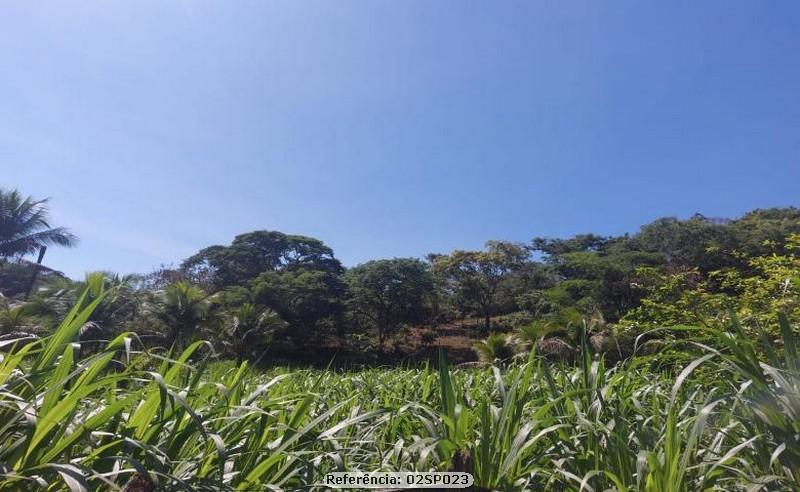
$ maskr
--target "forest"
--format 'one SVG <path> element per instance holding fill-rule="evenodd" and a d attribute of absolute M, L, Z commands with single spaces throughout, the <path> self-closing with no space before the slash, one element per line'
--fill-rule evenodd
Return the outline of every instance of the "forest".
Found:
<path fill-rule="evenodd" d="M 47 201 L 4 188 L 0 200 L 0 490 L 320 490 L 319 479 L 329 470 L 467 471 L 475 476 L 476 490 L 636 490 L 647 491 L 730 490 L 800 490 L 800 362 L 796 342 L 800 317 L 800 208 L 755 209 L 739 217 L 661 217 L 622 237 L 588 233 L 566 238 L 532 237 L 527 243 L 488 239 L 483 249 L 432 253 L 422 258 L 385 258 L 345 267 L 322 239 L 268 230 L 244 232 L 222 245 L 210 245 L 173 264 L 142 273 L 90 272 L 82 279 L 69 279 L 45 261 L 47 248 L 70 248 L 79 242 L 68 228 L 52 226 Z"/>

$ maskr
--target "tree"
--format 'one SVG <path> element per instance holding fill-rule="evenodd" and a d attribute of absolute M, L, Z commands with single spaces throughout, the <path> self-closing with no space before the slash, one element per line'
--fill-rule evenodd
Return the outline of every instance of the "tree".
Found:
<path fill-rule="evenodd" d="M 39 324 L 39 314 L 32 303 L 16 301 L 11 300 L 0 294 L 0 335 L 18 332 L 28 332 L 35 331 Z"/>
<path fill-rule="evenodd" d="M 348 288 L 348 304 L 352 312 L 377 331 L 380 349 L 383 350 L 386 336 L 397 329 L 400 324 L 418 322 L 424 318 L 426 301 L 433 294 L 433 280 L 427 264 L 415 258 L 394 258 L 396 259 L 374 260 L 352 268 L 345 275 Z"/>
<path fill-rule="evenodd" d="M 141 328 L 140 324 L 148 292 L 140 287 L 141 277 L 134 275 L 121 275 L 111 272 L 96 272 L 87 275 L 86 281 L 82 283 L 77 283 L 71 288 L 76 295 L 81 289 L 82 285 L 89 284 L 92 276 L 99 276 L 104 294 L 103 300 L 95 309 L 89 319 L 97 326 L 96 333 L 106 339 L 112 338 L 115 334 L 126 331 L 133 331 Z M 90 291 L 90 298 L 93 299 L 97 294 Z"/>
<path fill-rule="evenodd" d="M 230 311 L 223 328 L 222 344 L 235 356 L 239 364 L 245 359 L 250 357 L 254 351 L 268 342 L 276 331 L 284 327 L 286 323 L 272 310 L 247 302 Z"/>
<path fill-rule="evenodd" d="M 634 250 L 660 254 L 667 265 L 680 268 L 695 267 L 703 274 L 726 268 L 735 268 L 751 274 L 746 258 L 758 257 L 772 253 L 783 254 L 787 253 L 786 237 L 800 232 L 800 210 L 791 207 L 754 210 L 735 220 L 706 217 L 698 213 L 686 220 L 671 218 L 662 218 L 645 225 L 628 241 L 627 248 Z"/>
<path fill-rule="evenodd" d="M 751 274 L 758 273 L 749 268 L 746 258 L 759 257 L 775 253 L 779 255 L 794 254 L 793 245 L 786 240 L 793 235 L 800 234 L 800 209 L 793 207 L 781 208 L 759 209 L 747 213 L 741 217 L 729 223 L 728 249 L 741 254 L 737 256 L 737 267 Z"/>
<path fill-rule="evenodd" d="M 147 293 L 144 289 L 137 288 L 138 277 L 134 275 L 121 276 L 115 273 L 98 271 L 87 273 L 83 281 L 75 281 L 59 276 L 49 276 L 42 284 L 25 302 L 27 312 L 36 313 L 42 326 L 46 328 L 64 317 L 85 291 L 85 302 L 90 302 L 102 296 L 102 299 L 92 312 L 87 321 L 92 324 L 92 335 L 109 339 L 115 334 L 124 331 L 142 329 L 136 322 Z"/>
<path fill-rule="evenodd" d="M 62 227 L 52 228 L 49 223 L 49 211 L 47 205 L 49 199 L 37 200 L 30 197 L 24 197 L 16 190 L 8 191 L 0 188 L 0 259 L 6 260 L 13 257 L 20 257 L 34 253 L 44 246 L 55 245 L 67 247 L 73 247 L 78 239 L 69 231 Z"/>
<path fill-rule="evenodd" d="M 534 238 L 531 242 L 531 249 L 535 251 L 540 251 L 546 255 L 546 259 L 551 260 L 555 260 L 561 255 L 574 252 L 601 251 L 607 244 L 612 239 L 594 234 L 580 234 L 568 239 L 553 239 L 541 237 Z"/>
<path fill-rule="evenodd" d="M 744 259 L 748 262 L 747 275 L 738 270 L 730 269 L 713 272 L 706 279 L 695 269 L 678 272 L 665 272 L 654 269 L 640 269 L 641 287 L 646 294 L 640 306 L 626 314 L 621 323 L 634 332 L 639 332 L 653 326 L 666 326 L 688 324 L 713 326 L 728 323 L 731 312 L 749 324 L 759 327 L 774 336 L 778 333 L 776 313 L 784 313 L 792 324 L 800 321 L 800 234 L 791 234 L 782 241 L 781 254 L 775 253 Z"/>
<path fill-rule="evenodd" d="M 482 316 L 484 320 L 484 331 L 489 331 L 492 316 L 496 313 L 501 299 L 499 295 L 501 283 L 508 278 L 509 274 L 519 269 L 525 262 L 528 257 L 528 251 L 522 246 L 514 243 L 498 241 L 488 241 L 486 251 L 465 251 L 457 250 L 450 254 L 433 257 L 434 273 L 442 279 L 446 290 L 457 299 L 463 309 Z"/>
<path fill-rule="evenodd" d="M 475 343 L 472 346 L 473 350 L 478 357 L 479 361 L 490 364 L 500 363 L 501 364 L 508 362 L 513 358 L 519 349 L 519 344 L 513 335 L 502 333 L 490 333 L 486 339 Z"/>
<path fill-rule="evenodd" d="M 284 270 L 303 269 L 321 270 L 337 275 L 342 273 L 343 269 L 340 262 L 334 258 L 332 249 L 319 240 L 311 237 L 296 235 L 289 235 L 276 231 L 256 231 L 236 236 L 230 246 L 212 246 L 204 249 L 181 263 L 181 269 L 189 280 L 212 290 L 235 285 L 245 285 L 264 272 Z"/>
<path fill-rule="evenodd" d="M 285 270 L 264 272 L 252 282 L 252 291 L 256 302 L 274 310 L 293 328 L 292 333 L 307 341 L 313 339 L 318 331 L 314 329 L 327 320 L 332 322 L 341 312 L 343 308 L 342 302 L 345 288 L 340 276 L 327 271 L 301 267 Z"/>
<path fill-rule="evenodd" d="M 155 314 L 157 319 L 163 323 L 166 329 L 164 338 L 168 346 L 176 346 L 178 349 L 184 345 L 184 341 L 195 335 L 203 323 L 208 319 L 210 306 L 207 294 L 200 289 L 186 281 L 179 281 L 165 288 L 161 294 L 160 302 Z"/>
<path fill-rule="evenodd" d="M 530 293 L 520 298 L 520 302 L 544 314 L 573 306 L 586 314 L 599 309 L 608 320 L 616 320 L 629 309 L 637 305 L 642 293 L 635 287 L 635 272 L 637 267 L 647 265 L 660 265 L 666 262 L 664 253 L 652 246 L 653 251 L 643 251 L 641 243 L 627 236 L 611 237 L 602 237 L 591 234 L 582 234 L 565 240 L 536 238 L 532 242 L 531 250 L 544 252 L 546 263 L 559 280 L 536 297 Z M 668 220 L 665 224 L 672 225 Z"/>
<path fill-rule="evenodd" d="M 562 255 L 561 264 L 558 269 L 565 279 L 555 288 L 569 293 L 574 303 L 586 313 L 599 309 L 608 320 L 615 321 L 624 313 L 638 305 L 642 293 L 635 287 L 636 275 L 636 268 L 640 266 L 650 266 L 659 264 L 660 260 L 657 255 L 635 251 L 615 251 L 606 253 L 586 252 L 578 252 Z"/>
<path fill-rule="evenodd" d="M 726 247 L 729 243 L 729 228 L 726 221 L 708 219 L 700 214 L 696 214 L 687 220 L 681 220 L 674 218 L 661 218 L 641 227 L 640 232 L 633 237 L 633 247 L 638 250 L 647 252 L 656 253 L 662 256 L 667 265 L 678 267 L 695 266 L 705 273 L 727 266 L 732 263 L 732 259 Z"/>
<path fill-rule="evenodd" d="M 50 284 L 70 281 L 62 273 L 42 265 L 30 261 L 8 262 L 0 257 L 0 290 L 5 295 L 9 297 L 18 297 L 29 293 L 35 296 L 37 290 Z"/>
<path fill-rule="evenodd" d="M 317 328 L 327 322 L 334 323 L 342 310 L 344 287 L 341 278 L 344 269 L 339 261 L 333 256 L 333 250 L 316 238 L 298 235 L 291 235 L 276 231 L 255 231 L 236 236 L 230 245 L 205 248 L 181 263 L 179 272 L 182 277 L 212 293 L 222 292 L 230 294 L 241 288 L 252 302 L 271 308 L 293 328 L 286 332 L 300 340 L 309 341 L 308 336 L 318 332 Z"/>

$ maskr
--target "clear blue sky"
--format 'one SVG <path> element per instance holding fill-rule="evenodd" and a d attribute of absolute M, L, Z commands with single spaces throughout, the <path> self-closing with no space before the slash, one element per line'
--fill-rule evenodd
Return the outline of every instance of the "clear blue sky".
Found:
<path fill-rule="evenodd" d="M 487 239 L 529 240 L 533 236 L 562 236 L 591 231 L 606 234 L 635 232 L 640 224 L 661 216 L 735 216 L 756 207 L 800 205 L 800 3 L 793 1 L 642 2 L 302 1 L 214 2 L 4 2 L 0 16 L 0 184 L 39 197 L 51 196 L 55 222 L 72 228 L 82 239 L 78 249 L 49 251 L 47 263 L 75 277 L 95 268 L 142 273 L 161 263 L 177 262 L 205 245 L 227 243 L 238 233 L 264 228 L 311 235 L 326 241 L 347 266 L 378 257 L 411 256 L 482 246 Z"/>

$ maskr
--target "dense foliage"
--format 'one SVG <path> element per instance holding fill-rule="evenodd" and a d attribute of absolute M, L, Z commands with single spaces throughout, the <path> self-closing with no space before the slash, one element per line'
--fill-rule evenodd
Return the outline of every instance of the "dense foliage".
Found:
<path fill-rule="evenodd" d="M 401 258 L 372 261 L 347 269 L 335 258 L 333 250 L 319 239 L 273 231 L 255 231 L 237 236 L 229 245 L 209 246 L 181 262 L 177 268 L 163 268 L 150 274 L 121 277 L 103 272 L 110 293 L 91 317 L 97 338 L 109 339 L 125 331 L 135 331 L 151 346 L 186 346 L 194 340 L 212 340 L 226 356 L 264 361 L 267 354 L 292 360 L 315 354 L 322 360 L 337 356 L 387 361 L 410 357 L 430 358 L 443 340 L 438 332 L 440 325 L 471 326 L 466 335 L 477 340 L 497 331 L 518 353 L 537 343 L 545 353 L 551 347 L 561 358 L 577 351 L 576 328 L 582 319 L 591 319 L 595 343 L 616 348 L 615 359 L 630 356 L 633 339 L 651 329 L 674 325 L 725 322 L 731 309 L 743 317 L 754 316 L 767 332 L 776 333 L 774 313 L 783 310 L 795 321 L 800 224 L 800 209 L 758 209 L 734 220 L 712 219 L 697 215 L 685 220 L 664 217 L 642 227 L 638 234 L 613 237 L 584 234 L 565 239 L 535 238 L 528 244 L 489 240 L 485 250 L 430 254 L 425 259 Z M 3 191 L 2 196 L 0 283 L 4 306 L 0 330 L 46 336 L 84 286 L 28 261 L 24 254 L 34 252 L 39 244 L 71 245 L 75 238 L 65 229 L 48 226 L 46 202 Z M 243 310 L 268 314 L 270 328 L 247 329 L 248 351 L 229 343 L 229 335 L 241 329 Z M 485 345 L 478 345 L 477 355 L 486 359 Z M 410 343 L 416 336 L 425 343 Z"/>
<path fill-rule="evenodd" d="M 135 336 L 123 334 L 89 357 L 80 357 L 80 346 L 72 343 L 106 293 L 91 299 L 89 285 L 50 338 L 19 345 L 0 360 L 0 490 L 170 490 L 325 490 L 319 485 L 325 472 L 347 470 L 422 471 L 455 469 L 472 473 L 480 490 L 597 490 L 671 492 L 702 490 L 799 490 L 800 468 L 800 359 L 794 334 L 784 316 L 780 319 L 783 353 L 779 355 L 768 339 L 754 343 L 736 323 L 707 332 L 722 348 L 685 361 L 673 372 L 659 369 L 659 356 L 636 357 L 610 368 L 593 354 L 585 338 L 577 365 L 552 364 L 534 356 L 504 368 L 450 370 L 442 356 L 437 368 L 372 369 L 353 372 L 272 370 L 266 373 L 252 371 L 245 361 L 238 366 L 209 363 L 212 347 L 198 341 L 173 357 L 159 350 L 137 351 Z"/>
<path fill-rule="evenodd" d="M 175 267 L 130 277 L 97 271 L 76 282 L 25 258 L 44 245 L 71 245 L 75 239 L 63 228 L 50 229 L 43 202 L 3 191 L 0 276 L 0 490 L 315 490 L 326 471 L 469 471 L 479 490 L 605 490 L 646 492 L 800 490 L 800 356 L 796 345 L 800 314 L 800 211 L 794 208 L 757 210 L 737 219 L 658 219 L 631 236 L 609 237 L 587 234 L 565 239 L 534 238 L 529 245 L 490 240 L 484 250 L 370 261 L 347 270 L 321 240 L 269 230 L 238 235 L 230 245 L 205 248 Z M 379 356 L 377 363 L 393 362 L 392 353 L 409 346 L 413 329 L 439 359 L 395 367 L 293 370 L 270 362 L 281 356 L 297 364 L 305 353 L 332 349 Z M 478 367 L 450 367 L 437 330 L 468 329 Z"/>

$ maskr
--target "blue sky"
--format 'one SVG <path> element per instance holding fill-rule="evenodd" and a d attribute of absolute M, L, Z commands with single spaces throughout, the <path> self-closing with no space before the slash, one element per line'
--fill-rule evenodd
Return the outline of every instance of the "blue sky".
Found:
<path fill-rule="evenodd" d="M 51 196 L 54 222 L 70 227 L 83 239 L 76 250 L 50 250 L 46 263 L 77 278 L 90 269 L 143 273 L 162 263 L 175 263 L 204 246 L 229 242 L 237 233 L 270 228 L 322 238 L 348 266 L 368 259 L 481 247 L 488 238 L 527 241 L 534 236 L 564 236 L 589 231 L 607 234 L 635 232 L 640 224 L 661 216 L 735 216 L 757 207 L 800 205 L 800 2 L 649 2 L 295 1 L 279 2 L 4 2 L 0 19 L 0 184 L 39 197 Z"/>

